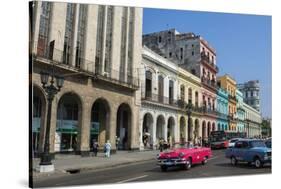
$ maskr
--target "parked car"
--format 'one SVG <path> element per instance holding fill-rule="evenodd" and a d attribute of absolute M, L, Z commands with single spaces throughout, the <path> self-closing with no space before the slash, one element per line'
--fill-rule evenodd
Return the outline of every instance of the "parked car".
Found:
<path fill-rule="evenodd" d="M 271 137 L 270 139 L 266 139 L 265 141 L 265 145 L 269 148 L 272 148 L 272 142 Z"/>
<path fill-rule="evenodd" d="M 234 147 L 235 142 L 239 141 L 240 140 L 242 139 L 240 138 L 232 138 L 234 139 L 230 139 L 229 142 L 228 147 L 231 147 L 229 148 Z"/>
<path fill-rule="evenodd" d="M 266 163 L 271 163 L 271 152 L 272 152 L 270 148 L 266 147 L 265 143 L 261 140 L 253 139 L 242 139 L 238 141 L 236 141 L 234 147 L 232 148 L 228 148 L 225 152 L 225 154 L 226 158 L 230 158 L 232 166 L 233 165 L 237 165 L 238 162 L 247 162 L 250 166 L 253 162 L 255 166 L 257 168 L 263 167 L 262 166 Z"/>
<path fill-rule="evenodd" d="M 206 164 L 208 159 L 212 156 L 212 153 L 210 148 L 202 147 L 194 147 L 192 148 L 180 148 L 171 150 L 158 154 L 157 157 L 158 164 L 160 167 L 162 171 L 167 171 L 168 167 L 178 166 L 186 170 L 190 169 L 193 164 L 197 164 L 201 163 L 202 165 Z"/>

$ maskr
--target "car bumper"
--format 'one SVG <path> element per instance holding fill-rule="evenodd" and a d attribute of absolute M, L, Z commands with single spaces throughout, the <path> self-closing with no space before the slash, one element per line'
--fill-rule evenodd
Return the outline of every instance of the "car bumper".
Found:
<path fill-rule="evenodd" d="M 177 166 L 182 165 L 189 164 L 189 161 L 183 159 L 169 160 L 165 159 L 161 159 L 160 161 L 159 159 L 157 165 L 164 166 Z"/>

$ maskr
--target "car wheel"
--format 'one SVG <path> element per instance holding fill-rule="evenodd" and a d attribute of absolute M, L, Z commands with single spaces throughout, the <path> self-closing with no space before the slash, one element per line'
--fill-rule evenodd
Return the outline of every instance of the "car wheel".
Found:
<path fill-rule="evenodd" d="M 237 161 L 235 157 L 233 155 L 231 158 L 231 163 L 233 166 L 237 165 Z"/>
<path fill-rule="evenodd" d="M 161 166 L 161 170 L 162 172 L 166 172 L 167 171 L 167 167 L 165 166 Z"/>
<path fill-rule="evenodd" d="M 204 160 L 202 161 L 202 165 L 205 165 L 207 162 L 208 157 L 204 157 Z"/>
<path fill-rule="evenodd" d="M 192 162 L 191 158 L 190 157 L 186 164 L 185 163 L 183 167 L 185 170 L 189 170 L 191 168 Z"/>
<path fill-rule="evenodd" d="M 256 168 L 260 168 L 264 165 L 263 164 L 259 158 L 257 156 L 254 160 L 254 164 Z"/>

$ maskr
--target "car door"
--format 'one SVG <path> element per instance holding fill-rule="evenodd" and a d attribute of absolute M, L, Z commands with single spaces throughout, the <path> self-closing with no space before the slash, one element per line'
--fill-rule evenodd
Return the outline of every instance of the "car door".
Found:
<path fill-rule="evenodd" d="M 241 160 L 242 158 L 242 145 L 243 145 L 242 141 L 237 141 L 234 146 L 234 148 L 232 148 L 232 153 L 234 157 L 235 155 L 235 157 L 237 160 Z"/>
<path fill-rule="evenodd" d="M 247 154 L 249 146 L 249 145 L 248 141 L 242 141 L 242 145 L 239 152 L 239 160 L 242 161 L 246 161 L 247 159 Z"/>

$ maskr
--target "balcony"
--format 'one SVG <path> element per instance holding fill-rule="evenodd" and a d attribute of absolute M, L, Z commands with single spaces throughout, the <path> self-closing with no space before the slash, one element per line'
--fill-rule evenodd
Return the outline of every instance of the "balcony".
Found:
<path fill-rule="evenodd" d="M 219 69 L 209 57 L 203 52 L 202 51 L 201 56 L 202 63 L 212 70 L 217 73 L 218 71 L 219 73 Z"/>
<path fill-rule="evenodd" d="M 211 88 L 216 91 L 217 89 L 217 85 L 215 81 L 214 80 L 210 80 L 204 77 L 201 77 L 201 82 L 206 86 L 210 88 Z"/>
<path fill-rule="evenodd" d="M 167 105 L 175 106 L 173 107 L 178 107 L 178 101 L 171 98 L 156 94 L 154 94 L 150 92 L 146 92 L 144 97 L 141 98 L 148 101 L 164 104 Z"/>
<path fill-rule="evenodd" d="M 236 97 L 231 95 L 228 95 L 229 100 L 235 103 L 238 101 Z"/>
<path fill-rule="evenodd" d="M 63 51 L 57 49 L 53 49 L 48 52 L 44 52 L 38 49 L 37 53 L 32 55 L 34 58 L 42 62 L 51 63 L 58 67 L 84 75 L 91 76 L 95 80 L 102 80 L 116 85 L 120 85 L 130 89 L 137 90 L 139 87 L 139 79 L 123 72 L 120 72 L 109 67 L 102 71 L 102 66 L 93 61 L 90 61 L 82 57 L 76 56 L 75 57 L 70 54 Z"/>

